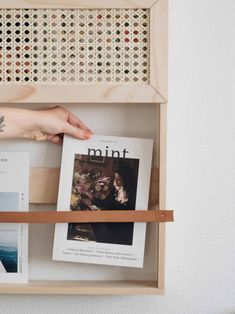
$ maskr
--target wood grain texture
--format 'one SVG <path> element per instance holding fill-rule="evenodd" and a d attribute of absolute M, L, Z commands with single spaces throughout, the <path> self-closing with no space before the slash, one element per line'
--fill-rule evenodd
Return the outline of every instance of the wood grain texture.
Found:
<path fill-rule="evenodd" d="M 52 295 L 57 294 L 65 295 L 63 294 L 72 295 L 78 294 L 85 295 L 151 295 L 162 295 L 165 291 L 162 289 L 157 289 L 157 281 L 114 281 L 111 280 L 107 281 L 31 281 L 27 284 L 0 284 L 0 294 L 30 294 L 34 295 L 39 294 L 39 295 L 50 294 Z"/>
<path fill-rule="evenodd" d="M 150 60 L 151 66 L 150 73 L 151 71 L 150 80 L 151 84 L 166 101 L 168 98 L 168 0 L 159 0 L 151 9 L 150 14 L 150 18 L 151 22 L 150 27 L 151 31 L 150 48 Z"/>
<path fill-rule="evenodd" d="M 41 203 L 52 204 L 57 202 L 58 191 L 59 183 L 60 170 L 57 168 L 31 168 L 30 175 L 30 193 L 29 191 L 30 198 L 30 202 L 33 203 Z"/>
<path fill-rule="evenodd" d="M 159 208 L 164 209 L 166 208 L 166 145 L 167 137 L 166 133 L 167 127 L 167 110 L 168 88 L 168 0 L 159 0 L 151 9 L 151 27 L 151 36 L 150 43 L 151 47 L 150 54 L 151 72 L 150 83 L 161 95 L 165 100 L 165 104 L 160 104 L 160 133 L 159 146 L 160 152 L 158 156 L 159 160 Z M 165 223 L 159 223 L 157 232 L 158 238 L 157 253 L 156 251 L 157 259 L 156 272 L 157 274 L 158 288 L 163 289 L 165 285 L 165 236 L 166 238 Z"/>
<path fill-rule="evenodd" d="M 0 223 L 64 223 L 81 222 L 79 223 L 103 222 L 101 223 L 118 222 L 122 223 L 129 222 L 173 222 L 173 211 L 152 210 L 111 210 L 91 211 L 60 211 L 26 212 L 0 212 Z"/>
<path fill-rule="evenodd" d="M 155 89 L 148 85 L 142 84 L 138 85 L 101 85 L 91 86 L 87 85 L 83 86 L 65 85 L 50 85 L 28 86 L 24 85 L 16 86 L 0 86 L 0 103 L 26 103 L 24 102 L 33 103 L 64 103 L 68 102 L 73 103 L 143 103 L 160 103 L 164 102 L 164 99 Z"/>
<path fill-rule="evenodd" d="M 11 1 L 2 0 L 0 4 L 0 8 L 95 8 L 93 9 L 100 8 L 151 8 L 157 0 L 111 0 L 113 1 L 107 0 L 98 0 L 100 1 L 92 0 L 9 0 Z"/>
<path fill-rule="evenodd" d="M 167 142 L 167 105 L 165 104 L 160 106 L 160 151 L 159 155 L 160 159 L 159 180 L 159 206 L 164 209 L 166 208 L 166 167 L 167 167 L 166 163 L 167 153 L 166 149 L 167 145 L 166 140 Z"/>
<path fill-rule="evenodd" d="M 159 184 L 159 208 L 164 209 L 166 208 L 166 157 L 167 151 L 166 153 L 167 130 L 167 104 L 162 104 L 160 107 L 160 161 Z M 159 223 L 158 234 L 158 253 L 157 251 L 158 261 L 157 269 L 158 275 L 157 274 L 158 281 L 158 288 L 164 288 L 165 284 L 165 223 Z"/>

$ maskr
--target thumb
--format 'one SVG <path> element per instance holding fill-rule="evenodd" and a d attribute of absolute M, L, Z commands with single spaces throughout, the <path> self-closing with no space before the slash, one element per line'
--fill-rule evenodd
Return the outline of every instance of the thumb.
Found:
<path fill-rule="evenodd" d="M 85 140 L 90 138 L 92 134 L 91 132 L 87 130 L 83 130 L 70 124 L 67 122 L 65 122 L 62 128 L 62 132 L 73 137 L 80 139 Z"/>

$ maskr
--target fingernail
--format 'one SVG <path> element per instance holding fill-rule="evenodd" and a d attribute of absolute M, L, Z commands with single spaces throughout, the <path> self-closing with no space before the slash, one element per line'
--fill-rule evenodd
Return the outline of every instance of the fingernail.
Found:
<path fill-rule="evenodd" d="M 84 137 L 85 139 L 89 139 L 91 137 L 92 133 L 89 131 L 84 131 Z"/>
<path fill-rule="evenodd" d="M 92 130 L 88 128 L 85 130 L 87 131 L 91 134 L 93 135 L 94 134 Z"/>

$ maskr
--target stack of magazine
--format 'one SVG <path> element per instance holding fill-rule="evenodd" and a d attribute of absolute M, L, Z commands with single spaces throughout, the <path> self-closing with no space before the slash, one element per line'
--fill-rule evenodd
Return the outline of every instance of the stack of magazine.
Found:
<path fill-rule="evenodd" d="M 153 140 L 122 137 L 102 136 L 94 136 L 90 139 L 85 141 L 77 140 L 65 135 L 64 140 L 61 167 L 59 190 L 57 207 L 57 211 L 92 211 L 115 210 L 147 210 L 151 170 Z M 57 224 L 55 228 L 53 254 L 52 260 L 132 267 L 143 267 L 146 226 L 146 223 L 82 223 Z M 28 210 L 29 155 L 25 153 L 0 153 L 0 211 L 24 211 Z M 17 225 L 0 224 L 0 282 L 26 282 L 28 265 L 28 228 L 27 224 Z"/>

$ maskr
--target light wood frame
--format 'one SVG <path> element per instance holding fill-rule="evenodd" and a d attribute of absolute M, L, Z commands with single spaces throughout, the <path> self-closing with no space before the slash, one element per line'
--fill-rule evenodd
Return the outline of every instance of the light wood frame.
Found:
<path fill-rule="evenodd" d="M 155 200 L 158 200 L 158 208 L 163 210 L 166 209 L 166 130 L 167 100 L 167 74 L 168 38 L 168 0 L 101 0 L 97 1 L 93 0 L 15 0 L 7 1 L 1 1 L 0 8 L 150 8 L 151 12 L 151 50 L 150 64 L 151 76 L 150 85 L 102 86 L 64 86 L 62 89 L 61 86 L 0 86 L 0 102 L 5 103 L 68 103 L 66 102 L 81 103 L 154 103 L 158 106 L 160 113 L 160 142 L 159 146 L 160 150 L 160 154 L 158 154 L 159 174 L 155 196 Z M 82 281 L 30 281 L 27 285 L 15 284 L 0 284 L 0 294 L 106 294 L 110 295 L 117 294 L 148 295 L 164 294 L 165 238 L 165 223 L 159 223 L 157 228 L 156 251 L 157 256 L 156 277 L 149 281 L 90 281 L 86 282 Z M 48 194 L 37 195 L 38 199 L 31 193 L 31 202 L 39 203 L 44 202 L 53 203 L 55 199 L 56 188 Z M 43 181 L 50 174 L 54 172 L 54 183 L 58 178 L 58 170 L 52 169 L 43 169 L 44 173 L 41 177 Z M 42 169 L 35 169 L 31 171 L 32 176 L 37 171 L 42 171 Z M 155 138 L 159 142 L 159 133 Z"/>
<path fill-rule="evenodd" d="M 163 75 L 165 80 L 164 62 L 166 62 L 165 52 L 162 50 L 161 45 L 154 45 L 155 40 L 162 40 L 162 26 L 155 21 L 152 25 L 151 30 L 152 41 L 151 50 L 152 55 L 150 68 L 154 68 L 157 64 L 159 67 L 159 72 L 160 76 L 152 75 L 150 80 L 150 84 L 122 85 L 99 85 L 95 86 L 89 85 L 24 85 L 16 85 L 0 86 L 0 103 L 13 102 L 22 103 L 26 102 L 35 103 L 43 103 L 47 102 L 56 103 L 62 103 L 66 102 L 75 103 L 79 102 L 86 103 L 96 102 L 109 103 L 140 103 L 144 102 L 151 103 L 162 103 L 167 100 L 164 96 L 165 92 L 161 93 L 163 84 L 161 79 L 158 79 Z M 154 0 L 115 0 L 111 1 L 107 0 L 53 0 L 13 0 L 9 1 L 1 1 L 0 8 L 142 8 L 151 8 L 153 19 L 160 17 L 159 8 L 163 0 L 158 1 Z M 160 19 L 161 23 L 165 22 Z"/>

